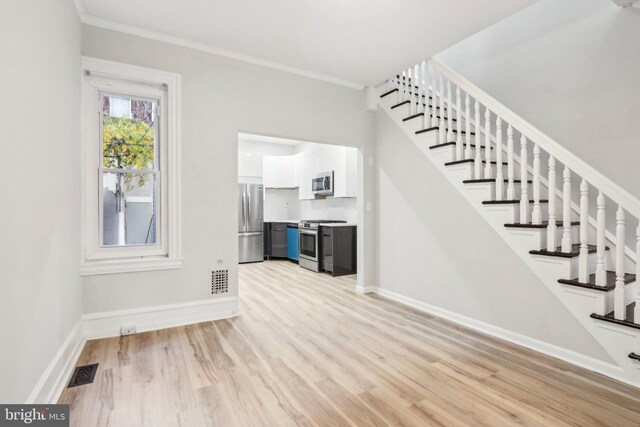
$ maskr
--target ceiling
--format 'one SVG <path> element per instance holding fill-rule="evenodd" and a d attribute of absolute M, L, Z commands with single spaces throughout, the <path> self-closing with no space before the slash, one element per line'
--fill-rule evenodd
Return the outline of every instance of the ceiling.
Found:
<path fill-rule="evenodd" d="M 354 87 L 378 84 L 397 71 L 429 57 L 531 4 L 537 0 L 177 0 L 76 0 L 85 23 L 115 28 L 127 32 L 163 39 L 162 35 L 173 37 L 169 41 L 180 44 L 196 42 L 199 47 L 207 46 L 232 52 L 218 52 L 247 60 L 319 77 L 323 76 Z"/>

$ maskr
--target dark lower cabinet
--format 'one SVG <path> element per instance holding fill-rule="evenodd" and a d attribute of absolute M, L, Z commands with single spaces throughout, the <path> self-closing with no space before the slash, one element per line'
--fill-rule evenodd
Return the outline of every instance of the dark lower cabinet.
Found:
<path fill-rule="evenodd" d="M 321 247 L 320 251 L 321 257 L 321 269 L 335 276 L 340 276 L 353 274 L 357 273 L 357 226 L 339 226 L 335 227 L 329 226 L 322 226 L 320 231 L 321 237 Z"/>
<path fill-rule="evenodd" d="M 264 256 L 267 258 L 287 258 L 288 250 L 287 223 L 264 223 Z"/>

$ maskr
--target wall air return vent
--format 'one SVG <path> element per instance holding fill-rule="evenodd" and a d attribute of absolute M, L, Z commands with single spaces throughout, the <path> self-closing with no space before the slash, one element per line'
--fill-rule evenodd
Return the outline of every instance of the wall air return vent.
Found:
<path fill-rule="evenodd" d="M 228 270 L 216 270 L 212 271 L 211 278 L 211 294 L 214 295 L 223 294 L 228 292 L 228 279 L 229 275 Z"/>

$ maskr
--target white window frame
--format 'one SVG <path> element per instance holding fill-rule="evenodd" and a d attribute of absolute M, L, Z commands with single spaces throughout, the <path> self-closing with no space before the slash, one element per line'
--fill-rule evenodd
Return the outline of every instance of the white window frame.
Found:
<path fill-rule="evenodd" d="M 82 132 L 81 136 L 82 198 L 82 248 L 80 269 L 81 275 L 89 275 L 171 269 L 182 268 L 181 246 L 180 197 L 180 110 L 181 76 L 177 74 L 89 57 L 82 57 Z M 160 140 L 158 152 L 160 175 L 157 190 L 158 200 L 157 243 L 150 245 L 103 246 L 101 236 L 102 210 L 100 206 L 101 182 L 101 160 L 99 118 L 98 114 L 102 114 L 99 95 L 104 92 L 129 95 L 135 97 L 159 99 L 159 128 Z"/>

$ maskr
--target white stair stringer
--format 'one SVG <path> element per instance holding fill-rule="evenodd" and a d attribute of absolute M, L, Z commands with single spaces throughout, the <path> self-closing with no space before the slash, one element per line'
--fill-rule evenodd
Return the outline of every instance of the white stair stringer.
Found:
<path fill-rule="evenodd" d="M 606 292 L 560 284 L 557 279 L 578 277 L 578 258 L 565 258 L 533 255 L 528 252 L 546 246 L 547 229 L 506 228 L 504 224 L 518 222 L 519 212 L 519 205 L 482 205 L 483 200 L 493 200 L 495 188 L 493 183 L 464 184 L 463 180 L 472 179 L 474 171 L 473 162 L 449 166 L 444 166 L 445 162 L 454 160 L 455 146 L 447 146 L 435 149 L 428 148 L 439 143 L 437 130 L 416 135 L 414 123 L 408 124 L 401 120 L 409 115 L 409 104 L 391 110 L 397 101 L 396 95 L 392 95 L 378 100 L 379 105 L 396 123 L 409 138 L 440 171 L 446 176 L 449 181 L 482 216 L 594 338 L 611 357 L 617 365 L 586 357 L 562 358 L 566 361 L 603 374 L 640 388 L 640 362 L 630 359 L 628 355 L 640 348 L 640 330 L 591 318 L 591 313 L 607 313 L 613 309 L 613 291 Z M 630 301 L 637 283 L 626 285 L 625 291 Z M 589 273 L 594 273 L 595 261 L 595 254 L 589 254 Z M 385 86 L 379 92 L 379 96 L 387 91 Z"/>

